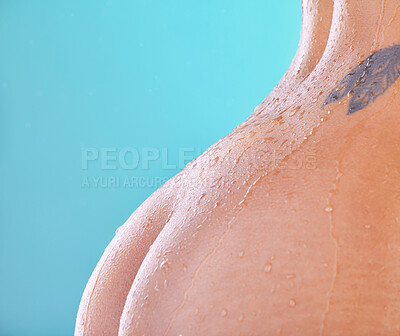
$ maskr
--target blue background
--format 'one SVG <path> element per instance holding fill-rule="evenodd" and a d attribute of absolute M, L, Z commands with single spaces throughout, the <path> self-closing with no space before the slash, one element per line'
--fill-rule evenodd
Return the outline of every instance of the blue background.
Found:
<path fill-rule="evenodd" d="M 69 1 L 42 0 L 38 1 L 0 0 L 0 183 L 0 335 L 72 335 L 79 302 L 87 280 L 115 230 L 155 190 L 156 186 L 129 187 L 97 186 L 83 187 L 84 177 L 171 177 L 180 169 L 165 169 L 160 160 L 133 170 L 122 169 L 117 163 L 116 169 L 105 169 L 100 152 L 99 159 L 89 163 L 87 170 L 82 168 L 82 150 L 87 147 L 100 151 L 104 148 L 115 148 L 118 154 L 124 148 L 168 148 L 168 163 L 178 164 L 178 148 L 195 148 L 203 150 L 228 133 L 248 116 L 277 83 L 289 65 L 298 45 L 301 26 L 301 1 L 229 0 L 207 1 L 180 0 L 88 1 L 77 0 Z"/>

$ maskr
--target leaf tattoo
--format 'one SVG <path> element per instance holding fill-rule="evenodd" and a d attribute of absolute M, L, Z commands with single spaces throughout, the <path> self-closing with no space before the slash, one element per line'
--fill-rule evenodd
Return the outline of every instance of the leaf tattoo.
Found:
<path fill-rule="evenodd" d="M 368 57 L 360 64 L 350 71 L 329 94 L 323 105 L 324 106 L 342 99 L 343 97 L 352 95 L 349 106 L 348 115 L 356 112 L 366 107 L 380 96 L 392 85 L 396 82 L 400 75 L 400 44 L 377 51 Z"/>

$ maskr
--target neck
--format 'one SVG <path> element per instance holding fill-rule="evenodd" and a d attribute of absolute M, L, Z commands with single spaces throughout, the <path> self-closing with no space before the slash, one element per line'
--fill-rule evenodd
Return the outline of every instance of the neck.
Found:
<path fill-rule="evenodd" d="M 333 0 L 302 0 L 302 27 L 299 47 L 291 66 L 292 70 L 301 78 L 307 77 L 315 67 L 321 58 L 325 49 L 328 39 L 331 25 L 333 9 Z"/>
<path fill-rule="evenodd" d="M 288 74 L 291 77 L 297 77 L 300 81 L 309 75 L 319 61 L 323 54 L 329 35 L 332 17 L 333 7 L 333 0 L 302 0 L 302 26 L 299 47 L 285 78 Z"/>
<path fill-rule="evenodd" d="M 266 114 L 269 115 L 271 111 L 276 109 L 272 106 L 279 101 L 280 96 L 288 94 L 288 90 L 293 88 L 300 84 L 312 71 L 320 60 L 324 52 L 329 35 L 332 17 L 333 7 L 333 0 L 302 0 L 302 10 L 303 16 L 301 36 L 298 50 L 289 68 L 279 83 L 269 95 L 254 111 L 250 117 L 251 118 Z"/>
<path fill-rule="evenodd" d="M 356 64 L 378 50 L 400 43 L 400 0 L 335 0 L 333 17 L 330 37 L 323 57 L 321 61 L 321 67 L 334 67 L 340 64 Z"/>

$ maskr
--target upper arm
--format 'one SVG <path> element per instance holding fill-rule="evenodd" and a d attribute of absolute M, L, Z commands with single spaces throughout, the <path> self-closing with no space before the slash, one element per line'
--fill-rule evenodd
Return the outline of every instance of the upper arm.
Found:
<path fill-rule="evenodd" d="M 161 188 L 136 210 L 123 226 L 118 229 L 115 236 L 106 249 L 91 276 L 87 284 L 82 297 L 78 312 L 75 330 L 75 335 L 114 335 L 118 334 L 119 323 L 126 299 L 136 274 L 151 245 L 164 226 L 173 210 L 175 196 Z"/>

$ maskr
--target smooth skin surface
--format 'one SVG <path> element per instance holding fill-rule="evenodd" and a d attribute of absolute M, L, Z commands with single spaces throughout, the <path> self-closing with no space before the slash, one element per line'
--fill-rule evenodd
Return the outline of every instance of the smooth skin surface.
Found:
<path fill-rule="evenodd" d="M 328 95 L 345 76 L 372 53 L 400 42 L 400 5 L 397 0 L 370 0 L 367 5 L 361 0 L 336 0 L 329 40 L 321 59 L 312 72 L 293 88 L 255 111 L 248 120 L 198 158 L 147 201 L 121 230 L 106 251 L 89 283 L 84 295 L 77 324 L 77 334 L 112 334 L 117 333 L 90 317 L 93 311 L 106 319 L 108 311 L 114 315 L 112 298 L 123 281 L 133 280 L 120 320 L 119 335 L 398 335 L 400 331 L 400 233 L 399 225 L 400 209 L 400 136 L 398 128 L 399 80 L 365 108 L 348 116 L 349 97 L 323 107 Z M 150 219 L 153 208 L 163 219 Z M 94 297 L 98 302 L 88 305 Z M 106 287 L 111 296 L 104 295 Z"/>

